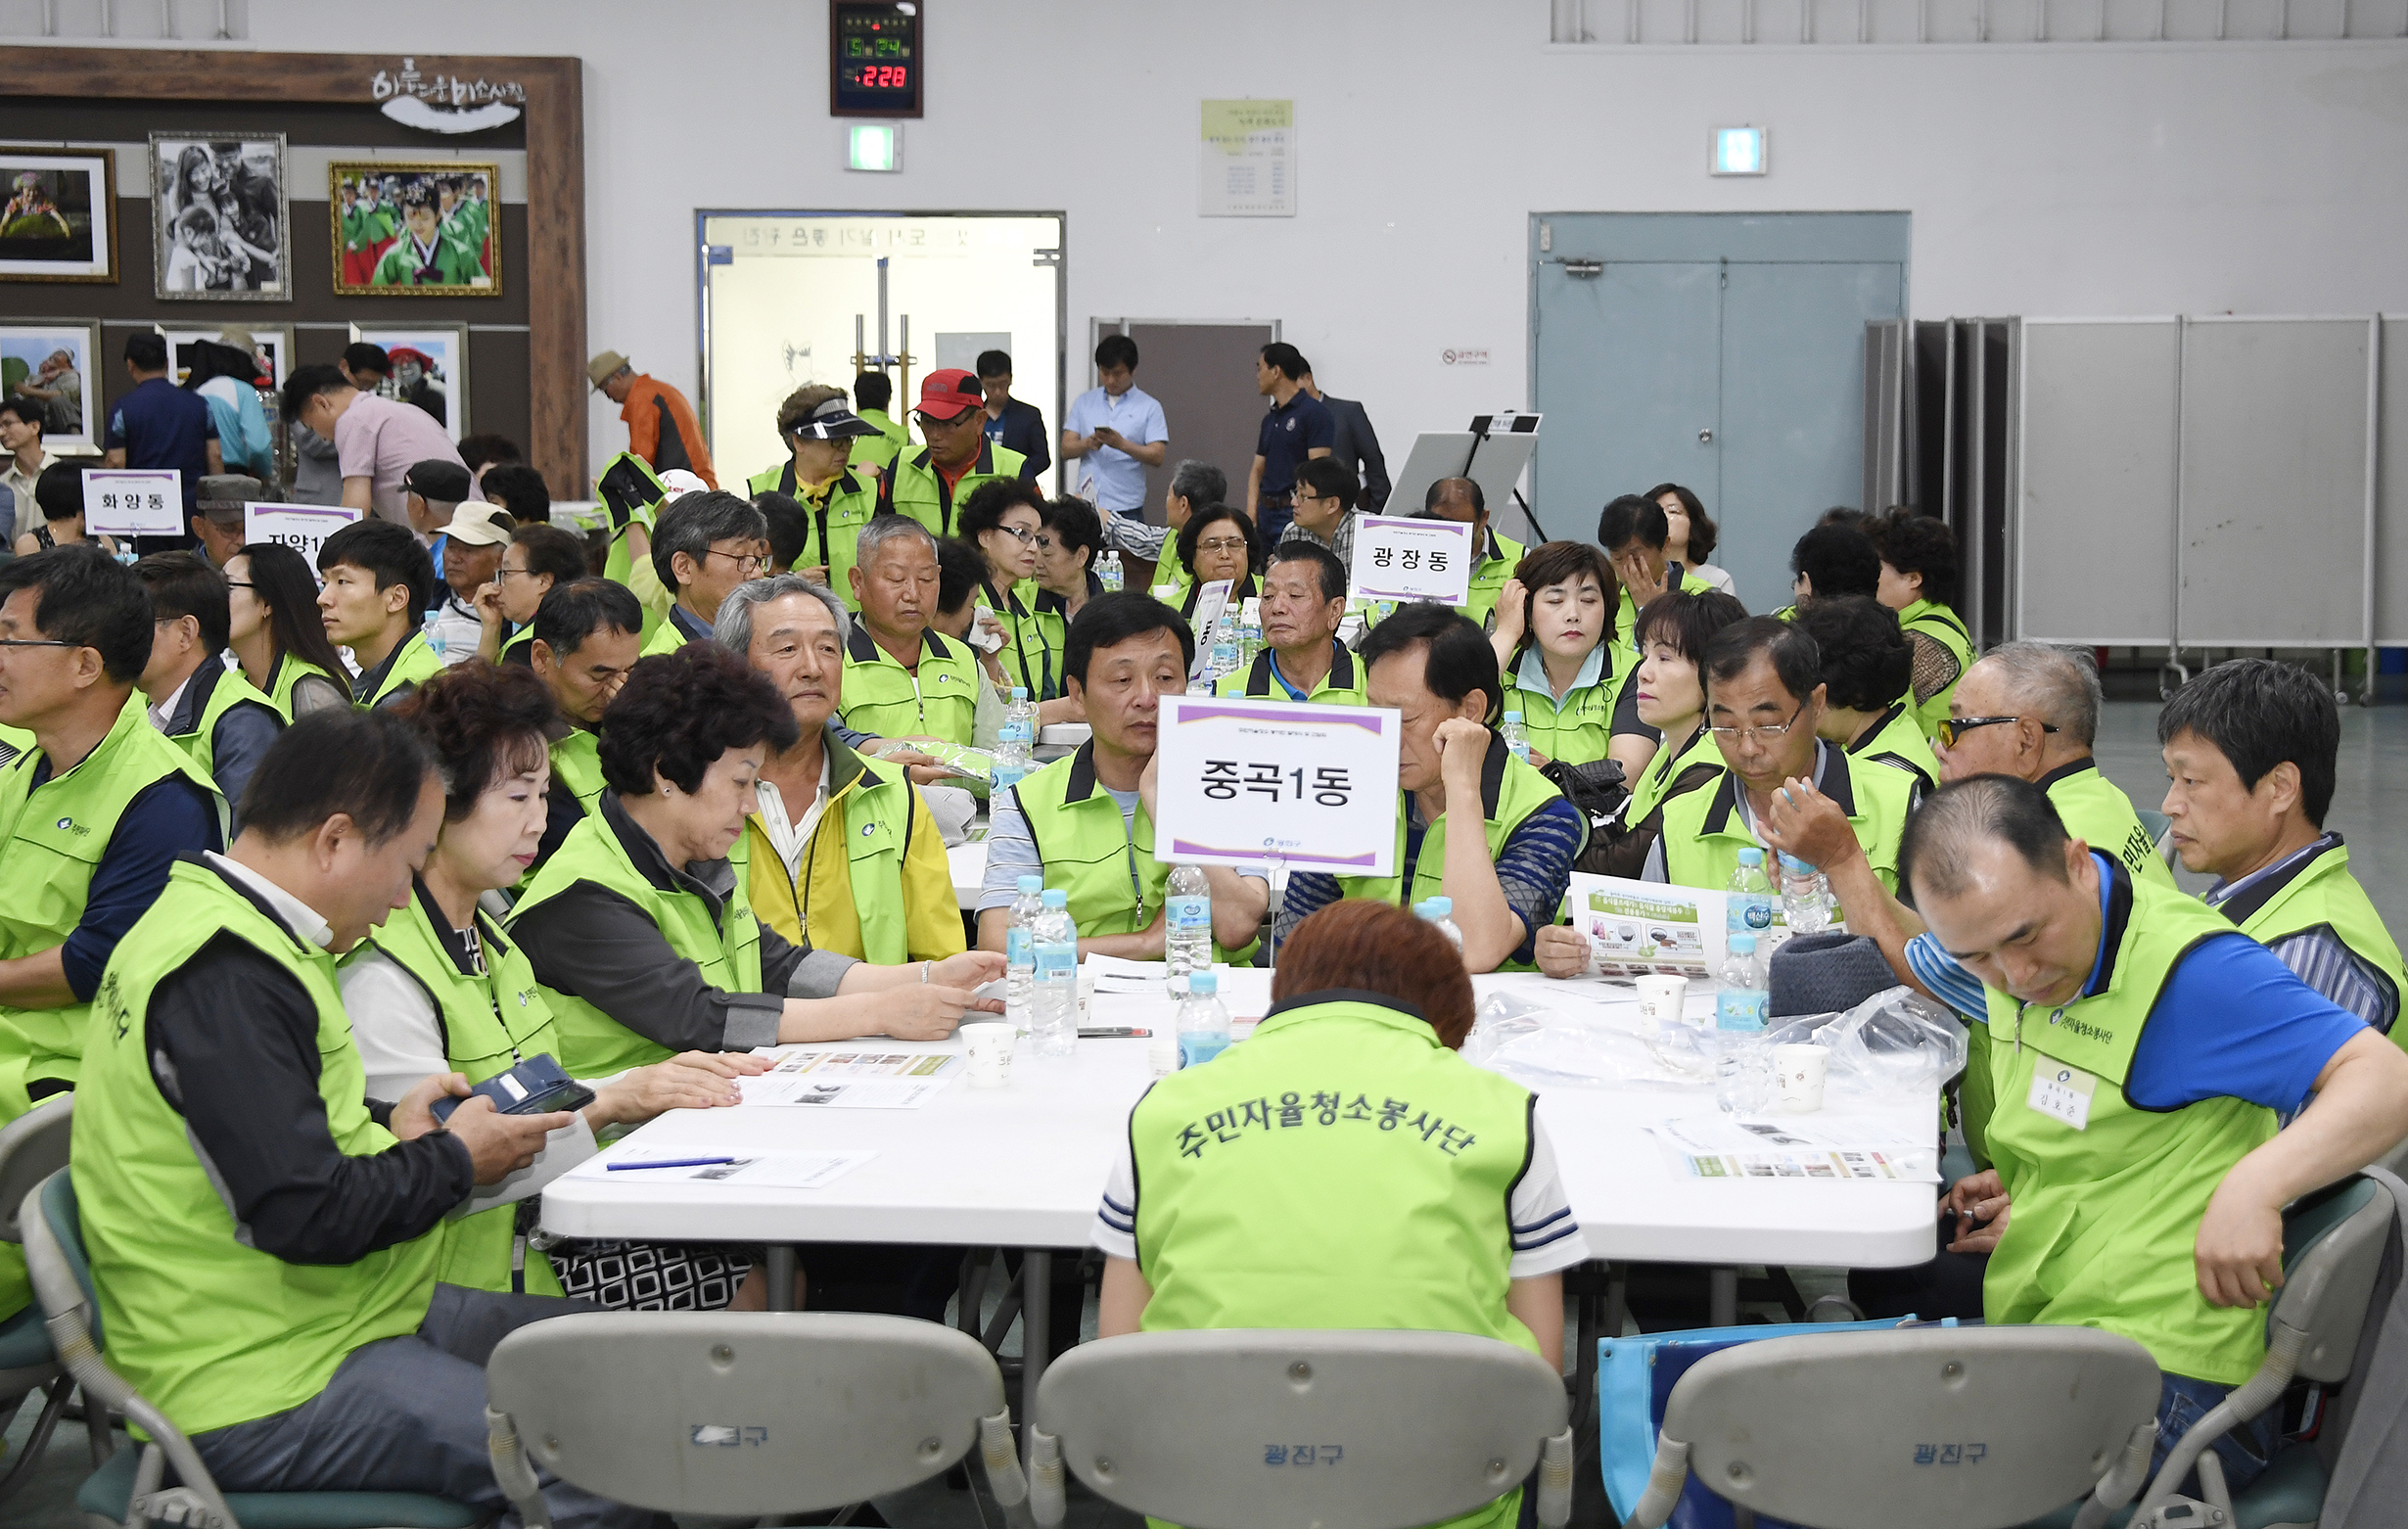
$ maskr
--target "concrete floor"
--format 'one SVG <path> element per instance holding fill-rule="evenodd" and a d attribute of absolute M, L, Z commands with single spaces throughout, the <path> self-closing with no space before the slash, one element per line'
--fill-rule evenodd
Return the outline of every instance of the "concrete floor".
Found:
<path fill-rule="evenodd" d="M 2344 708 L 2336 796 L 2326 823 L 2349 841 L 2353 868 L 2394 934 L 2408 934 L 2408 835 L 2398 831 L 2408 812 L 2408 708 L 2397 694 L 2385 694 L 2385 706 Z M 2131 698 L 2109 701 L 2103 715 L 2097 751 L 2102 769 L 2141 807 L 2154 809 L 2163 797 L 2164 777 L 2154 733 L 2154 680 L 2144 674 L 2111 674 L 2108 693 Z M 24 1529 L 84 1529 L 70 1497 L 89 1467 L 84 1435 L 77 1424 L 63 1424 L 27 1489 L 0 1508 L 0 1520 Z M 1003 1519 L 986 1494 L 948 1489 L 941 1479 L 877 1505 L 894 1529 L 998 1529 Z M 1583 1527 L 1614 1522 L 1597 1484 L 1593 1444 L 1585 1453 L 1573 1521 Z M 1073 1529 L 1131 1529 L 1136 1519 L 1074 1488 Z M 1793 1270 L 1808 1300 L 1842 1283 L 1839 1272 Z M 10 1461 L 22 1447 L 35 1409 L 28 1405 L 7 1429 Z M 2196 892 L 2206 880 L 2177 870 L 2179 880 Z M 1085 1327 L 1093 1334 L 1091 1298 Z M 1016 1331 L 1005 1350 L 1016 1354 Z"/>

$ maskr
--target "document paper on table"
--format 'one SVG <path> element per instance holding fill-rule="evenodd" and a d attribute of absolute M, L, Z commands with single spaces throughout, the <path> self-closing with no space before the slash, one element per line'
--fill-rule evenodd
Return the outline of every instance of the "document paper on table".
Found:
<path fill-rule="evenodd" d="M 1644 1126 L 1690 1177 L 1704 1179 L 1797 1179 L 1938 1182 L 1936 1147 L 1907 1139 L 1892 1122 L 1876 1118 L 1820 1114 L 1809 1117 L 1741 1118 L 1719 1113 L 1661 1119 Z"/>
<path fill-rule="evenodd" d="M 672 1146 L 646 1141 L 629 1143 L 579 1165 L 566 1176 L 622 1184 L 644 1184 L 668 1181 L 776 1188 L 819 1188 L 874 1158 L 877 1153 L 869 1150 L 808 1152 L 772 1151 L 744 1154 L 707 1146 Z M 726 1159 L 675 1167 L 612 1169 L 611 1163 L 671 1162 L 684 1159 Z"/>
<path fill-rule="evenodd" d="M 785 1051 L 768 1073 L 738 1080 L 744 1105 L 898 1109 L 918 1108 L 945 1088 L 963 1061 L 957 1054 L 920 1052 L 906 1053 L 855 1050 Z"/>

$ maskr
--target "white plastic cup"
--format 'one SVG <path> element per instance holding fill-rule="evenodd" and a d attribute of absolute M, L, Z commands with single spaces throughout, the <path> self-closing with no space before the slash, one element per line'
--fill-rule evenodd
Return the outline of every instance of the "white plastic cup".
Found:
<path fill-rule="evenodd" d="M 1635 979 L 1642 1017 L 1659 1027 L 1688 1023 L 1685 1013 L 1689 982 L 1685 975 L 1644 974 Z"/>
<path fill-rule="evenodd" d="M 1077 975 L 1076 996 L 1078 1025 L 1090 1027 L 1093 1023 L 1093 1002 L 1096 990 L 1097 970 L 1092 964 L 1082 962 Z"/>
<path fill-rule="evenodd" d="M 1016 1036 L 1015 1026 L 1002 1022 L 974 1022 L 958 1026 L 968 1061 L 968 1080 L 971 1087 L 983 1089 L 1002 1088 L 1008 1084 Z"/>
<path fill-rule="evenodd" d="M 1810 1113 L 1819 1111 L 1823 1105 L 1829 1054 L 1828 1047 L 1810 1043 L 1784 1043 L 1772 1048 L 1780 1107 L 1783 1113 Z"/>

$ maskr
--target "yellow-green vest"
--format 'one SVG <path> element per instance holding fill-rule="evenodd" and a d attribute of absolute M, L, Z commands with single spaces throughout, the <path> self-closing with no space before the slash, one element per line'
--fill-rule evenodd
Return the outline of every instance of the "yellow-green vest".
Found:
<path fill-rule="evenodd" d="M 2036 782 L 2048 795 L 2070 836 L 2116 857 L 2136 879 L 2172 889 L 2175 880 L 2139 818 L 2128 797 L 2098 770 L 2094 760 L 2086 759 L 2059 767 Z"/>
<path fill-rule="evenodd" d="M 1630 653 L 1636 654 L 1635 630 L 1639 608 L 1629 590 L 1617 581 L 1616 624 L 1612 639 Z M 1717 586 L 1693 572 L 1684 569 L 1678 586 L 1681 593 L 1699 593 L 1714 590 Z M 1785 620 L 1794 615 L 1794 607 L 1789 607 L 1774 614 Z M 1637 667 L 1635 656 L 1631 667 Z"/>
<path fill-rule="evenodd" d="M 1368 706 L 1364 689 L 1366 677 L 1362 665 L 1346 647 L 1332 640 L 1331 663 L 1322 677 L 1310 689 L 1305 701 L 1319 705 Z M 1245 670 L 1231 672 L 1216 682 L 1216 694 L 1285 701 L 1295 699 L 1273 674 L 1274 651 L 1267 646 Z"/>
<path fill-rule="evenodd" d="M 629 587 L 634 564 L 628 534 L 629 526 L 641 525 L 650 534 L 656 524 L 658 509 L 668 492 L 648 461 L 630 451 L 622 453 L 605 463 L 596 481 L 606 478 L 623 462 L 633 466 L 649 484 L 650 501 L 631 509 L 628 524 L 612 527 L 603 575 L 608 580 Z M 647 641 L 665 619 L 662 613 L 639 599 L 644 625 L 640 636 Z"/>
<path fill-rule="evenodd" d="M 1544 681 L 1536 688 L 1525 683 L 1518 659 L 1501 675 L 1504 687 L 1501 711 L 1520 713 L 1530 747 L 1548 759 L 1571 765 L 1606 759 L 1612 734 L 1612 717 L 1618 695 L 1630 672 L 1624 650 L 1611 643 L 1600 643 L 1598 650 L 1602 668 L 1595 682 L 1568 690 L 1559 703 Z"/>
<path fill-rule="evenodd" d="M 2216 907 L 2245 932 L 2268 947 L 2289 937 L 2319 930 L 2328 931 L 2350 950 L 2362 974 L 2388 988 L 2395 1009 L 2408 989 L 2408 964 L 2365 892 L 2348 869 L 2348 850 L 2337 840 L 2274 886 L 2249 889 Z M 2408 1049 L 2408 1027 L 2395 1021 L 2388 1035 L 2397 1043 Z"/>
<path fill-rule="evenodd" d="M 1095 778 L 1091 739 L 1069 757 L 1049 763 L 1011 788 L 1041 858 L 1045 887 L 1064 889 L 1072 920 L 1082 938 L 1137 932 L 1151 927 L 1162 908 L 1171 864 L 1154 858 L 1154 824 L 1140 802 L 1130 819 Z M 1242 964 L 1251 959 L 1257 941 L 1231 951 L 1215 941 L 1215 960 Z"/>
<path fill-rule="evenodd" d="M 446 663 L 427 642 L 422 631 L 412 631 L 394 653 L 391 664 L 367 701 L 358 704 L 360 710 L 375 710 L 382 706 L 405 684 L 418 685 L 443 672 Z"/>
<path fill-rule="evenodd" d="M 748 902 L 749 864 L 744 837 L 739 836 L 729 855 L 733 889 L 717 919 L 703 898 L 689 891 L 657 889 L 635 866 L 607 814 L 596 811 L 578 823 L 535 876 L 514 910 L 513 920 L 574 885 L 589 882 L 625 898 L 650 917 L 677 955 L 695 962 L 706 981 L 724 992 L 763 992 L 759 924 Z M 584 1000 L 549 985 L 540 989 L 557 1021 L 563 1067 L 574 1077 L 602 1077 L 670 1058 L 674 1053 Z"/>
<path fill-rule="evenodd" d="M 638 657 L 664 656 L 675 652 L 692 640 L 680 621 L 679 617 L 707 626 L 698 616 L 681 606 L 675 606 L 668 617 L 664 618 L 642 646 Z"/>
<path fill-rule="evenodd" d="M 1929 743 L 1915 720 L 1907 702 L 1895 703 L 1858 741 L 1848 744 L 1845 751 L 1852 758 L 1886 764 L 1917 776 L 1922 794 L 1936 789 L 1940 779 L 1939 764 Z"/>
<path fill-rule="evenodd" d="M 968 747 L 973 741 L 979 675 L 973 649 L 926 628 L 916 672 L 908 671 L 875 642 L 864 624 L 855 623 L 847 640 L 842 680 L 843 715 L 846 725 L 877 737 L 929 736 Z"/>
<path fill-rule="evenodd" d="M 804 509 L 807 528 L 806 545 L 794 562 L 795 570 L 825 566 L 827 585 L 850 610 L 857 613 L 859 606 L 848 575 L 857 564 L 857 536 L 877 510 L 880 483 L 874 467 L 853 464 L 830 483 L 825 500 L 815 501 L 798 484 L 793 460 L 753 475 L 747 486 L 754 495 L 774 491 L 793 497 Z"/>
<path fill-rule="evenodd" d="M 1041 662 L 1051 689 L 1042 696 L 1032 690 L 1032 700 L 1053 699 L 1064 693 L 1064 680 L 1060 671 L 1071 617 L 1066 598 L 1030 581 L 1014 586 L 1013 597 L 1028 605 L 1029 621 L 1043 656 Z M 1087 574 L 1087 600 L 1090 601 L 1104 592 L 1101 579 L 1091 571 Z M 1012 654 L 1000 655 L 1013 684 L 1021 684 Z M 1007 632 L 1012 626 L 1006 621 Z"/>
<path fill-rule="evenodd" d="M 1713 784 L 1678 794 L 1660 803 L 1662 850 L 1668 883 L 1711 890 L 1727 886 L 1743 849 L 1763 847 L 1738 817 L 1736 799 L 1743 786 L 1727 765 Z M 1915 777 L 1887 765 L 1853 760 L 1836 746 L 1822 745 L 1825 764 L 1818 789 L 1845 812 L 1871 866 L 1885 888 L 1895 892 L 1899 842 L 1916 795 Z"/>
<path fill-rule="evenodd" d="M 149 1004 L 158 985 L 222 933 L 244 941 L 303 988 L 317 1009 L 318 1089 L 333 1141 L 348 1157 L 374 1156 L 396 1142 L 367 1112 L 363 1064 L 350 1037 L 332 954 L 304 943 L 212 867 L 186 860 L 174 865 L 162 896 L 121 941 L 107 969 L 95 1008 L 73 1129 L 71 1169 L 111 1366 L 189 1435 L 287 1412 L 320 1393 L 347 1354 L 365 1344 L 413 1332 L 425 1318 L 444 1245 L 443 1227 L 340 1266 L 291 1264 L 248 1246 L 190 1138 L 184 1118 L 161 1095 L 150 1066 Z"/>
<path fill-rule="evenodd" d="M 1691 738 L 1677 752 L 1659 745 L 1654 757 L 1630 786 L 1632 796 L 1624 811 L 1622 821 L 1633 828 L 1642 823 L 1662 803 L 1679 777 L 1695 765 L 1704 764 L 1716 770 L 1725 769 L 1725 761 L 1710 732 L 1702 724 L 1702 718 Z"/>
<path fill-rule="evenodd" d="M 1489 543 L 1488 554 L 1475 564 L 1464 604 L 1455 609 L 1485 628 L 1492 626 L 1496 605 L 1505 582 L 1512 578 L 1526 551 L 1523 545 L 1500 534 L 1492 529 L 1487 533 Z"/>
<path fill-rule="evenodd" d="M 589 815 L 597 814 L 599 798 L 607 785 L 598 758 L 598 734 L 585 727 L 572 724 L 568 732 L 549 744 L 549 759 L 556 789 L 565 789 L 578 800 Z"/>
<path fill-rule="evenodd" d="M 1044 591 L 1032 579 L 1023 579 L 998 592 L 983 581 L 974 591 L 977 610 L 994 614 L 1006 641 L 996 656 L 1004 672 L 1003 699 L 1012 687 L 1026 687 L 1031 701 L 1053 700 L 1064 693 L 1060 646 L 1067 626 L 1056 617 L 1050 624 L 1038 614 L 1037 603 Z"/>
<path fill-rule="evenodd" d="M 345 676 L 330 673 L 291 653 L 280 654 L 272 688 L 266 694 L 270 703 L 289 726 L 294 719 L 294 695 L 300 681 L 305 677 L 314 676 L 324 679 L 347 698 L 350 693 L 350 684 Z"/>
<path fill-rule="evenodd" d="M 909 440 L 905 427 L 883 410 L 863 408 L 857 410 L 857 416 L 877 429 L 877 436 L 854 438 L 849 465 L 875 473 L 882 473 L 888 469 L 901 451 L 908 447 Z"/>
<path fill-rule="evenodd" d="M 1974 660 L 1973 643 L 1961 618 L 1950 607 L 1927 600 L 1918 600 L 1897 613 L 1902 631 L 1918 632 L 1946 648 L 1958 662 L 1958 677 L 1913 710 L 1918 723 L 1928 738 L 1936 736 L 1939 721 L 1946 718 L 1956 686 Z"/>
<path fill-rule="evenodd" d="M 1459 1331 L 1539 1351 L 1534 1335 L 1505 1309 L 1511 1259 L 1510 1197 L 1529 1160 L 1535 1100 L 1528 1090 L 1449 1051 L 1422 1018 L 1361 994 L 1321 993 L 1277 1004 L 1250 1038 L 1208 1062 L 1160 1079 L 1133 1109 L 1129 1130 L 1139 1195 L 1134 1220 L 1138 1268 L 1153 1292 L 1140 1320 L 1143 1331 L 1289 1327 Z M 1449 1529 L 1511 1525 L 1519 1508 L 1518 1489 L 1449 1524 Z"/>
<path fill-rule="evenodd" d="M 978 456 L 948 493 L 942 477 L 932 463 L 927 445 L 899 452 L 885 481 L 878 508 L 913 517 L 937 536 L 954 535 L 961 506 L 978 486 L 992 480 L 1017 480 L 1025 460 L 1024 454 L 997 445 L 982 437 Z"/>
<path fill-rule="evenodd" d="M 227 808 L 212 782 L 182 749 L 156 731 L 138 694 L 131 696 L 101 742 L 75 765 L 33 788 L 39 750 L 28 749 L 0 771 L 0 959 L 19 959 L 61 946 L 84 915 L 93 874 L 109 847 L 125 809 L 139 793 L 177 773 L 206 792 L 217 809 L 218 842 L 198 848 L 222 849 Z M 26 1084 L 77 1079 L 91 1005 L 78 1002 L 41 1010 L 0 1006 L 0 1017 L 21 1032 L 27 1047 Z"/>
<path fill-rule="evenodd" d="M 252 704 L 285 720 L 272 700 L 254 686 L 239 669 L 229 669 L 213 658 L 205 661 L 190 677 L 187 683 L 207 683 L 211 687 L 198 717 L 196 728 L 192 732 L 162 735 L 185 752 L 203 774 L 214 779 L 213 743 L 216 724 L 236 706 Z"/>
<path fill-rule="evenodd" d="M 2201 942 L 2238 933 L 2229 920 L 2173 888 L 2134 882 L 2117 868 L 2108 905 L 2129 895 L 2129 915 L 2118 933 L 2102 993 L 2045 1011 L 1988 988 L 1986 1062 L 1997 1103 L 1987 1129 L 1988 1152 L 2013 1201 L 2013 1217 L 1988 1265 L 1983 1287 L 1987 1322 L 2045 1322 L 2104 1328 L 2139 1341 L 2166 1372 L 2234 1387 L 2248 1379 L 2264 1357 L 2264 1311 L 2211 1306 L 2198 1288 L 2193 1247 L 2210 1195 L 2241 1159 L 2276 1135 L 2274 1111 L 2224 1095 L 2161 1113 L 2136 1105 L 2126 1092 L 2131 1062 L 2153 1005 L 2178 962 Z M 2036 1080 L 2089 1093 L 2084 1129 L 2031 1105 Z"/>

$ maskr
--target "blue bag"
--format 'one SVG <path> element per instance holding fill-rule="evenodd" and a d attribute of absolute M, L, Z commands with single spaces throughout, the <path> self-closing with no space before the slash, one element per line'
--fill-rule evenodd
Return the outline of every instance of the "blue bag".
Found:
<path fill-rule="evenodd" d="M 1626 1519 L 1646 1490 L 1666 1402 L 1683 1373 L 1705 1357 L 1735 1345 L 1768 1338 L 1875 1330 L 1924 1325 L 1914 1318 L 1844 1323 L 1747 1324 L 1599 1340 L 1598 1406 L 1601 1467 L 1608 1496 L 1618 1519 Z M 1667 1529 L 1734 1529 L 1735 1519 L 1730 1504 L 1690 1477 Z M 1759 1516 L 1759 1529 L 1792 1529 L 1781 1521 Z"/>

